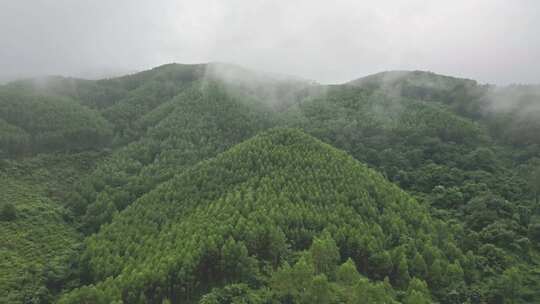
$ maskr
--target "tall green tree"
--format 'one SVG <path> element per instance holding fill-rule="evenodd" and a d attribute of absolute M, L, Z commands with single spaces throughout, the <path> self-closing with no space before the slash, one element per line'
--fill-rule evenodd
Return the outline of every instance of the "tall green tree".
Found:
<path fill-rule="evenodd" d="M 361 276 L 358 272 L 355 263 L 349 258 L 346 262 L 339 266 L 336 272 L 336 278 L 339 283 L 346 285 L 353 285 L 357 283 L 361 278 Z"/>
<path fill-rule="evenodd" d="M 523 280 L 523 275 L 516 267 L 512 267 L 504 271 L 497 285 L 500 296 L 504 299 L 504 303 L 514 304 L 517 303 L 521 303 L 520 297 L 522 288 Z"/>
<path fill-rule="evenodd" d="M 329 233 L 325 232 L 321 237 L 315 238 L 312 245 L 310 249 L 310 253 L 317 273 L 323 273 L 329 275 L 333 275 L 338 262 L 339 262 L 340 258 L 339 250 L 335 242 Z"/>
<path fill-rule="evenodd" d="M 407 287 L 411 278 L 409 272 L 408 264 L 406 258 L 402 256 L 396 270 L 396 286 L 403 288 Z"/>
<path fill-rule="evenodd" d="M 306 304 L 328 304 L 337 303 L 337 299 L 336 294 L 327 278 L 325 274 L 321 274 L 314 276 L 309 288 L 303 296 L 301 303 Z"/>
<path fill-rule="evenodd" d="M 426 278 L 427 272 L 427 266 L 422 255 L 419 253 L 417 251 L 411 263 L 411 267 L 410 268 L 412 275 L 418 278 L 422 278 L 422 279 Z"/>
<path fill-rule="evenodd" d="M 428 304 L 432 303 L 430 293 L 427 284 L 423 281 L 417 278 L 413 278 L 410 282 L 403 300 L 403 304 Z"/>

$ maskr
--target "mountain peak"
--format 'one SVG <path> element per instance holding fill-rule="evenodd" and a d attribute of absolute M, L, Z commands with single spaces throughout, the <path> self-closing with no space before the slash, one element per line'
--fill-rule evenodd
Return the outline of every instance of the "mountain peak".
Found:
<path fill-rule="evenodd" d="M 371 267 L 363 257 L 399 249 L 403 246 L 415 246 L 414 236 L 422 231 L 434 231 L 427 209 L 419 204 L 411 197 L 377 173 L 346 154 L 297 129 L 277 128 L 262 133 L 229 149 L 216 157 L 200 163 L 149 192 L 115 217 L 112 223 L 103 227 L 100 232 L 90 239 L 84 255 L 100 290 L 117 289 L 119 295 L 129 293 L 134 286 L 169 286 L 188 280 L 200 289 L 194 294 L 187 290 L 184 296 L 191 297 L 200 292 L 206 292 L 217 282 L 221 271 L 219 267 L 208 266 L 203 270 L 196 267 L 232 241 L 245 247 L 246 255 L 255 256 L 276 268 L 282 263 L 289 249 L 304 250 L 311 244 L 312 238 L 327 229 L 338 238 L 336 227 L 349 227 L 339 233 L 340 242 L 357 238 L 350 246 L 351 252 L 365 252 L 354 257 L 361 270 Z M 136 276 L 128 287 L 121 282 L 124 275 L 145 272 L 145 276 Z M 228 255 L 217 255 L 212 258 L 212 265 L 227 263 Z M 391 218 L 400 225 L 390 227 L 387 221 Z M 170 277 L 162 269 L 183 277 Z M 355 248 L 364 243 L 370 243 L 369 247 Z"/>
<path fill-rule="evenodd" d="M 477 85 L 476 81 L 469 79 L 459 78 L 433 73 L 435 72 L 416 70 L 411 71 L 403 70 L 396 70 L 392 71 L 385 71 L 370 75 L 348 82 L 347 84 L 359 86 L 366 86 L 370 87 L 374 86 L 385 87 L 390 87 L 400 85 L 406 83 L 420 87 L 437 88 L 445 88 L 449 89 L 454 87 L 457 85 L 461 85 L 472 86 Z"/>

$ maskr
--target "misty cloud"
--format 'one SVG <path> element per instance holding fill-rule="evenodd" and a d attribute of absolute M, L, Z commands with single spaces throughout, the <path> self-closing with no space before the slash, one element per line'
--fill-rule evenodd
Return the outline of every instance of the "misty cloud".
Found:
<path fill-rule="evenodd" d="M 329 2 L 301 0 L 284 2 L 254 0 L 143 1 L 125 0 L 112 1 L 38 0 L 0 0 L 0 81 L 20 77 L 53 74 L 87 77 L 100 77 L 145 69 L 170 62 L 192 63 L 214 61 L 233 63 L 270 72 L 295 75 L 325 83 L 344 82 L 365 75 L 385 70 L 428 70 L 439 73 L 476 79 L 482 82 L 503 84 L 512 83 L 540 83 L 540 2 L 531 0 L 513 1 L 494 0 L 424 1 L 420 0 L 404 1 L 335 1 Z"/>

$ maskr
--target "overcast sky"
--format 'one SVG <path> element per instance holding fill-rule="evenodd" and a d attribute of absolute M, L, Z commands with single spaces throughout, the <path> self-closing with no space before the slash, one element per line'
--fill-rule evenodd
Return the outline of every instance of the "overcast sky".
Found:
<path fill-rule="evenodd" d="M 384 70 L 416 69 L 476 79 L 485 83 L 540 83 L 540 0 L 454 0 L 450 1 L 422 0 L 393 1 L 385 0 L 334 0 L 330 1 L 314 0 L 263 1 L 257 0 L 91 0 L 0 0 L 0 80 L 48 74 L 91 77 L 141 70 L 170 62 L 191 63 L 214 61 L 229 62 L 260 70 L 295 75 L 325 83 L 342 82 Z"/>

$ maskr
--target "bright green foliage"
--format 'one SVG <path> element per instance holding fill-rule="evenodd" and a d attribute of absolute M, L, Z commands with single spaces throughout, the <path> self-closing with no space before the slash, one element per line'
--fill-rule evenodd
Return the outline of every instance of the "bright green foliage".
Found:
<path fill-rule="evenodd" d="M 316 273 L 320 274 L 324 274 L 328 275 L 333 276 L 335 269 L 336 264 L 340 261 L 339 249 L 336 245 L 334 241 L 328 233 L 325 233 L 322 238 L 316 238 L 314 239 L 310 249 L 311 258 L 312 258 Z"/>
<path fill-rule="evenodd" d="M 74 257 L 79 239 L 75 229 L 65 222 L 63 209 L 41 193 L 41 189 L 19 180 L 15 180 L 5 176 L 0 176 L 0 205 L 4 206 L 0 212 L 3 218 L 0 223 L 0 270 L 0 303 L 46 303 L 52 300 L 55 293 L 61 289 L 70 273 L 70 262 Z M 6 205 L 16 209 L 16 215 L 6 219 Z"/>
<path fill-rule="evenodd" d="M 219 85 L 207 82 L 202 88 L 197 86 L 186 91 L 142 118 L 144 128 L 148 130 L 142 138 L 119 150 L 95 170 L 91 177 L 81 183 L 71 202 L 75 213 L 83 215 L 83 227 L 86 232 L 95 232 L 101 224 L 110 222 L 115 212 L 123 210 L 136 199 L 159 184 L 204 159 L 212 157 L 237 143 L 254 135 L 257 131 L 267 128 L 273 124 L 271 114 L 267 108 L 256 101 L 232 95 Z"/>
<path fill-rule="evenodd" d="M 396 280 L 396 286 L 402 288 L 407 287 L 411 278 L 408 269 L 408 264 L 406 258 L 402 255 L 400 259 L 399 258 L 399 263 L 397 267 Z"/>
<path fill-rule="evenodd" d="M 535 192 L 532 186 L 530 160 L 540 153 L 537 145 L 529 144 L 525 150 L 515 147 L 524 144 L 525 136 L 514 142 L 514 146 L 505 145 L 506 136 L 493 136 L 492 124 L 497 118 L 483 111 L 486 94 L 491 88 L 478 86 L 474 82 L 419 72 L 379 74 L 347 85 L 331 86 L 291 107 L 287 113 L 287 124 L 304 129 L 308 133 L 336 147 L 343 149 L 359 160 L 380 171 L 389 179 L 432 207 L 431 213 L 446 221 L 451 221 L 460 241 L 446 249 L 450 260 L 458 259 L 461 265 L 469 264 L 464 277 L 471 286 L 467 287 L 460 283 L 454 286 L 439 278 L 444 276 L 448 266 L 437 262 L 433 278 L 429 277 L 430 267 L 438 256 L 431 254 L 429 262 L 422 252 L 407 264 L 409 276 L 417 276 L 430 283 L 430 288 L 439 301 L 455 301 L 447 294 L 452 291 L 459 302 L 480 290 L 484 299 L 492 289 L 497 289 L 494 282 L 509 265 L 525 265 L 538 260 L 538 252 L 530 250 L 531 239 L 537 239 L 539 208 L 535 202 Z M 399 266 L 399 259 L 382 250 L 366 258 L 375 275 Z M 537 289 L 536 266 L 532 266 L 530 272 L 521 274 L 528 277 L 528 291 Z M 458 247 L 462 251 L 472 251 L 473 258 L 466 261 L 455 252 Z M 399 285 L 398 274 L 389 277 L 393 283 Z M 526 168 L 526 175 L 516 168 L 516 164 Z M 417 253 L 408 251 L 414 258 Z M 468 293 L 467 288 L 476 290 Z M 479 273 L 477 266 L 484 270 Z M 361 270 L 365 265 L 359 264 Z"/>
<path fill-rule="evenodd" d="M 436 259 L 432 264 L 429 270 L 428 279 L 429 285 L 435 288 L 440 288 L 445 283 L 443 283 L 445 279 L 443 264 L 440 260 Z"/>
<path fill-rule="evenodd" d="M 258 304 L 267 303 L 268 299 L 265 295 L 260 292 L 252 290 L 248 285 L 244 284 L 231 284 L 221 288 L 215 288 L 209 293 L 203 296 L 198 304 Z"/>
<path fill-rule="evenodd" d="M 431 219 L 425 208 L 382 177 L 344 154 L 298 131 L 277 129 L 260 135 L 227 151 L 216 158 L 199 164 L 146 194 L 117 216 L 113 222 L 88 239 L 84 262 L 98 288 L 126 302 L 138 302 L 141 296 L 149 302 L 168 297 L 175 304 L 179 299 L 194 300 L 211 288 L 223 284 L 243 282 L 248 283 L 258 279 L 266 264 L 276 267 L 294 251 L 306 249 L 313 242 L 310 252 L 310 261 L 293 267 L 294 272 L 315 277 L 310 280 L 298 279 L 298 284 L 314 283 L 324 286 L 329 278 L 333 281 L 335 265 L 339 259 L 336 243 L 342 258 L 352 258 L 367 276 L 374 278 L 390 276 L 393 271 L 389 253 L 383 254 L 383 262 L 373 267 L 365 260 L 383 252 L 390 252 L 399 246 L 417 247 L 412 241 L 421 231 L 424 239 L 435 238 L 435 229 L 448 229 Z M 383 224 L 387 218 L 399 224 L 400 230 L 387 230 L 391 227 Z M 329 234 L 312 241 L 325 227 Z M 450 244 L 454 241 L 449 232 L 443 243 Z M 319 272 L 329 272 L 329 276 L 317 276 Z M 154 286 L 150 289 L 141 289 L 136 286 Z M 102 281 L 109 277 L 114 278 L 106 283 Z M 315 298 L 325 298 L 324 293 Z M 439 249 L 440 258 L 445 258 Z"/>
<path fill-rule="evenodd" d="M 353 285 L 358 281 L 361 279 L 360 275 L 357 270 L 356 266 L 353 260 L 349 258 L 345 263 L 338 267 L 336 277 L 336 281 L 341 284 L 346 285 Z"/>
<path fill-rule="evenodd" d="M 0 161 L 0 207 L 0 216 L 5 215 L 6 210 L 15 210 L 15 217 L 11 216 L 8 221 L 0 220 L 0 299 L 0 303 L 51 303 L 63 289 L 77 284 L 78 279 L 77 268 L 77 256 L 82 238 L 74 227 L 70 214 L 59 202 L 63 201 L 75 182 L 93 168 L 94 161 L 101 155 L 92 153 L 65 155 L 43 155 L 18 161 L 6 160 Z"/>
<path fill-rule="evenodd" d="M 289 301 L 294 301 L 299 302 L 304 295 L 304 291 L 310 287 L 315 274 L 314 265 L 310 263 L 303 257 L 291 267 L 287 263 L 272 275 L 270 285 L 277 298 Z"/>
<path fill-rule="evenodd" d="M 327 278 L 324 274 L 314 276 L 309 287 L 306 291 L 301 303 L 314 303 L 318 304 L 329 303 L 337 303 L 337 298 Z"/>
<path fill-rule="evenodd" d="M 427 274 L 427 266 L 422 255 L 417 252 L 412 260 L 410 268 L 413 276 L 419 278 L 426 278 Z"/>
<path fill-rule="evenodd" d="M 403 302 L 405 304 L 428 304 L 432 303 L 429 291 L 426 283 L 423 281 L 416 278 L 413 278 L 409 284 Z"/>
<path fill-rule="evenodd" d="M 349 259 L 348 261 L 337 268 L 337 281 L 329 280 L 325 274 L 316 274 L 314 270 L 314 265 L 310 263 L 302 257 L 292 268 L 287 263 L 275 272 L 271 277 L 270 291 L 274 299 L 281 303 L 383 303 L 397 303 L 395 294 L 388 282 L 371 282 L 366 278 L 359 274 L 353 261 Z"/>

